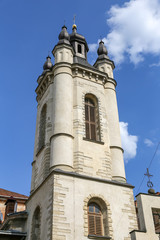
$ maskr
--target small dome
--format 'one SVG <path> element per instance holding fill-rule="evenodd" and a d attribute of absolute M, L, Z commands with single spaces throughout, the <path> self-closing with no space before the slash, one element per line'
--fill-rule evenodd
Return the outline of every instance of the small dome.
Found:
<path fill-rule="evenodd" d="M 59 40 L 63 40 L 64 39 L 69 40 L 69 35 L 67 31 L 67 27 L 64 25 L 62 28 L 62 29 L 59 35 Z"/>
<path fill-rule="evenodd" d="M 103 41 L 101 40 L 99 43 L 99 47 L 97 51 L 98 55 L 103 55 L 101 54 L 107 55 L 108 53 L 108 52 L 105 46 Z"/>
<path fill-rule="evenodd" d="M 51 61 L 51 57 L 49 56 L 46 57 L 46 62 L 44 63 L 43 68 L 44 72 L 46 70 L 51 70 L 53 66 L 52 62 Z"/>

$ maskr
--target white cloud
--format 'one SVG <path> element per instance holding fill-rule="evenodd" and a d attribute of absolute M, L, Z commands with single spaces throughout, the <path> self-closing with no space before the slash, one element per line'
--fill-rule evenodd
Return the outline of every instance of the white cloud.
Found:
<path fill-rule="evenodd" d="M 160 0 L 130 0 L 129 2 L 125 2 L 122 6 L 114 5 L 109 9 L 107 23 L 110 27 L 110 31 L 106 38 L 104 39 L 110 55 L 111 55 L 114 61 L 118 64 L 122 63 L 126 57 L 129 57 L 130 61 L 136 64 L 144 60 L 146 54 L 151 54 L 156 55 L 160 54 L 160 33 L 159 29 L 160 23 Z M 94 46 L 95 49 L 95 43 Z"/>
<path fill-rule="evenodd" d="M 120 122 L 120 130 L 122 142 L 122 146 L 124 150 L 124 159 L 126 163 L 131 159 L 135 157 L 137 152 L 137 147 L 138 137 L 136 136 L 130 135 L 128 131 L 128 123 L 122 122 Z"/>
<path fill-rule="evenodd" d="M 151 140 L 146 138 L 144 141 L 144 142 L 147 146 L 148 147 L 152 147 L 154 144 Z"/>
<path fill-rule="evenodd" d="M 159 67 L 160 66 L 160 62 L 155 63 L 151 64 L 150 63 L 149 67 Z"/>
<path fill-rule="evenodd" d="M 89 48 L 90 52 L 96 52 L 98 44 L 92 43 L 94 44 L 89 44 Z"/>

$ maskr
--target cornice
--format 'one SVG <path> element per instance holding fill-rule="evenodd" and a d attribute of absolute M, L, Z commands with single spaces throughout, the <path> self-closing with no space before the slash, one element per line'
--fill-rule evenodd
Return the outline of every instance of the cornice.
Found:
<path fill-rule="evenodd" d="M 97 69 L 92 68 L 79 64 L 74 63 L 73 65 L 72 63 L 72 71 L 73 77 L 80 77 L 84 79 L 89 80 L 93 82 L 95 82 L 99 84 L 105 85 L 108 79 L 108 74 L 100 71 Z"/>
<path fill-rule="evenodd" d="M 47 72 L 44 76 L 39 83 L 39 84 L 36 89 L 35 91 L 37 95 L 36 100 L 37 98 L 37 102 L 39 102 L 39 101 L 42 97 L 50 84 L 53 82 L 53 77 L 52 79 L 53 73 L 54 72 Z"/>
<path fill-rule="evenodd" d="M 71 75 L 73 78 L 78 77 L 82 78 L 86 80 L 91 81 L 93 82 L 104 86 L 104 88 L 109 88 L 106 86 L 108 82 L 114 85 L 115 88 L 117 84 L 117 83 L 113 78 L 109 78 L 108 74 L 104 72 L 102 72 L 97 69 L 93 67 L 84 66 L 84 65 L 75 63 L 71 64 L 71 63 L 64 62 L 60 62 L 58 63 L 57 63 L 53 66 L 52 71 L 46 73 L 44 76 L 42 74 L 38 79 L 38 85 L 35 91 L 37 95 L 36 100 L 37 98 L 37 102 L 39 102 L 43 96 L 47 89 L 50 84 L 53 83 L 54 79 L 55 76 L 61 73 L 65 73 Z M 63 70 L 61 72 L 57 70 L 60 68 Z M 68 68 L 68 72 L 67 70 Z"/>
<path fill-rule="evenodd" d="M 40 187 L 42 187 L 50 178 L 56 174 L 64 175 L 72 177 L 84 179 L 97 182 L 102 182 L 108 184 L 120 186 L 129 188 L 133 189 L 134 187 L 133 185 L 123 182 L 119 182 L 117 181 L 104 179 L 81 174 L 74 172 L 62 171 L 64 170 L 58 169 L 53 169 L 43 182 L 34 190 L 31 193 L 29 197 L 26 202 L 27 202 L 33 197 Z"/>

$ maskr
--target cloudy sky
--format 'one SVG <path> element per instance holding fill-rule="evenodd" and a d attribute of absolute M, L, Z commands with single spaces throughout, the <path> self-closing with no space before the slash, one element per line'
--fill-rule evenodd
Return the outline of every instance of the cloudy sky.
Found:
<path fill-rule="evenodd" d="M 73 22 L 73 15 L 76 14 L 76 23 L 78 28 L 78 32 L 84 35 L 89 45 L 88 61 L 93 64 L 97 57 L 97 48 L 99 39 L 103 39 L 108 50 L 109 56 L 115 62 L 116 68 L 114 72 L 114 76 L 117 82 L 117 97 L 119 110 L 120 124 L 126 171 L 127 181 L 135 186 L 134 192 L 135 196 L 138 192 L 147 192 L 147 179 L 142 180 L 147 167 L 150 165 L 150 171 L 154 176 L 152 179 L 156 191 L 160 191 L 159 183 L 160 179 L 159 168 L 160 170 L 160 147 L 157 148 L 160 138 L 160 76 L 160 0 L 132 0 L 128 1 L 120 0 L 103 0 L 99 1 L 69 0 L 63 0 L 59 1 L 55 0 L 14 0 L 0 0 L 0 27 L 1 31 L 0 46 L 0 62 L 1 84 L 0 105 L 1 109 L 0 128 L 1 135 L 0 142 L 0 160 L 1 166 L 0 183 L 0 187 L 13 191 L 29 195 L 31 175 L 31 164 L 33 157 L 34 140 L 36 116 L 36 100 L 35 89 L 37 85 L 36 81 L 38 76 L 42 73 L 42 67 L 46 57 L 52 50 L 58 40 L 58 35 L 65 21 L 70 33 Z"/>

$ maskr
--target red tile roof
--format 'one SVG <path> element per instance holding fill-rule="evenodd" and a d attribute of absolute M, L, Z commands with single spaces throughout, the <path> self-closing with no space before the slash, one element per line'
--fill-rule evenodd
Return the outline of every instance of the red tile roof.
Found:
<path fill-rule="evenodd" d="M 10 191 L 0 188 L 0 196 L 3 197 L 1 196 L 11 197 L 11 196 L 15 198 L 26 199 L 27 201 L 28 197 L 29 196 L 24 195 L 14 192 Z"/>

